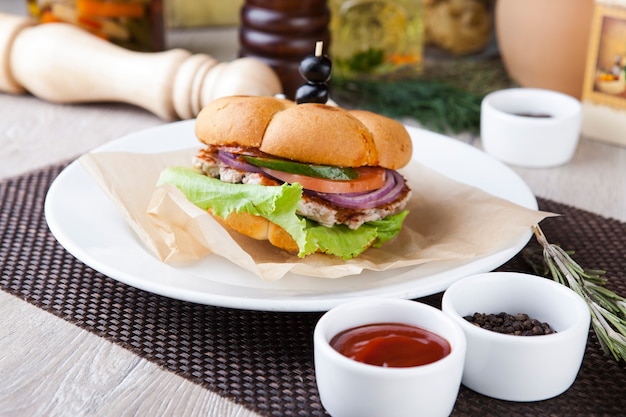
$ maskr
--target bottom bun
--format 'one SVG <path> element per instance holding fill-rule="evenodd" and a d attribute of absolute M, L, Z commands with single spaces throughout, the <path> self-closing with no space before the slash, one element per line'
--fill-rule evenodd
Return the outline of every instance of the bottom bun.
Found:
<path fill-rule="evenodd" d="M 271 244 L 282 249 L 292 253 L 299 253 L 299 248 L 296 242 L 291 235 L 286 232 L 283 228 L 279 226 L 274 223 L 269 222 L 268 239 Z"/>
<path fill-rule="evenodd" d="M 299 253 L 299 248 L 295 240 L 281 227 L 262 217 L 246 213 L 230 213 L 226 219 L 220 218 L 227 226 L 240 233 L 257 240 L 268 240 L 274 246 L 292 253 Z"/>
<path fill-rule="evenodd" d="M 222 219 L 225 224 L 238 232 L 246 235 L 257 240 L 267 240 L 270 222 L 265 218 L 247 213 L 237 213 L 233 212 L 224 219 Z"/>

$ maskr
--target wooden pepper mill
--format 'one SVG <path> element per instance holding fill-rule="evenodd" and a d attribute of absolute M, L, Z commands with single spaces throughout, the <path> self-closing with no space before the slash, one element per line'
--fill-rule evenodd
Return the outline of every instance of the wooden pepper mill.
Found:
<path fill-rule="evenodd" d="M 330 11 L 327 5 L 327 0 L 303 0 L 299 1 L 283 0 L 246 0 L 241 12 L 241 22 L 239 35 L 241 47 L 240 56 L 257 58 L 271 66 L 276 72 L 281 80 L 284 92 L 287 98 L 294 99 L 296 90 L 302 84 L 303 79 L 299 72 L 300 63 L 304 57 L 311 53 L 317 41 L 323 41 L 327 48 L 330 42 L 329 24 L 330 20 Z"/>
<path fill-rule="evenodd" d="M 26 18 L 0 13 L 0 92 L 16 94 L 28 92 L 39 98 L 52 102 L 67 103 L 112 101 L 129 103 L 143 108 L 166 120 L 187 119 L 195 117 L 206 104 L 215 98 L 236 94 L 271 96 L 282 93 L 280 80 L 272 68 L 259 60 L 251 58 L 241 58 L 228 62 L 219 62 L 207 54 L 194 54 L 182 49 L 172 49 L 164 52 L 146 53 L 130 51 L 110 43 L 69 24 L 53 23 L 38 25 Z"/>

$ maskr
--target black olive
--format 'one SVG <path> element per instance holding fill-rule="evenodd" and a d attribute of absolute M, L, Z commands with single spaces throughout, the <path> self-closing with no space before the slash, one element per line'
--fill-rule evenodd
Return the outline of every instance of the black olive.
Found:
<path fill-rule="evenodd" d="M 300 74 L 308 81 L 316 83 L 325 83 L 331 78 L 332 62 L 328 56 L 324 55 L 320 56 L 311 55 L 304 58 L 301 62 L 299 68 Z"/>
<path fill-rule="evenodd" d="M 309 103 L 319 103 L 323 104 L 327 102 L 329 94 L 328 93 L 328 89 L 325 84 L 308 82 L 298 88 L 296 92 L 296 104 Z"/>

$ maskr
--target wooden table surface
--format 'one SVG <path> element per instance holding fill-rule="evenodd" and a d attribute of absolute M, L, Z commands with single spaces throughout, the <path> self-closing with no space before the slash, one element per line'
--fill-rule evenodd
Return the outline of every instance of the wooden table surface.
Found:
<path fill-rule="evenodd" d="M 256 414 L 176 375 L 166 371 L 126 350 L 4 292 L 0 292 L 0 416 L 73 416 L 86 415 L 141 416 L 173 415 L 182 416 L 252 416 Z M 0 94 L 0 179 L 17 175 L 61 161 L 66 161 L 123 135 L 167 123 L 147 111 L 124 104 L 52 104 L 28 95 Z M 536 195 L 626 222 L 626 149 L 583 138 L 572 161 L 564 166 L 542 169 L 513 168 L 527 183 Z M 237 29 L 228 27 L 181 30 L 169 30 L 167 47 L 179 47 L 195 52 L 205 52 L 221 60 L 231 60 L 237 56 Z M 0 3 L 0 12 L 25 14 L 25 0 L 7 0 Z M 480 138 L 469 138 L 471 144 L 480 147 Z"/>

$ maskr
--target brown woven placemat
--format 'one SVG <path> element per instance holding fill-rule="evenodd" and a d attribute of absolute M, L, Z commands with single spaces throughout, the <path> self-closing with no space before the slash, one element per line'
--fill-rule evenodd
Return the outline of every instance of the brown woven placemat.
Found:
<path fill-rule="evenodd" d="M 142 291 L 111 279 L 85 265 L 66 252 L 48 230 L 43 211 L 45 195 L 52 181 L 66 165 L 57 165 L 3 181 L 0 185 L 0 285 L 2 289 L 66 320 L 124 347 L 140 356 L 266 416 L 326 416 L 316 390 L 312 351 L 312 331 L 321 313 L 289 313 L 236 310 L 184 302 Z M 614 416 L 626 414 L 626 365 L 602 354 L 593 333 L 589 339 L 584 361 L 577 380 L 569 390 L 556 398 L 540 402 L 518 403 L 495 400 L 461 387 L 453 416 Z M 626 295 L 626 224 L 541 198 L 540 208 L 565 215 L 544 221 L 541 226 L 550 241 L 576 251 L 575 258 L 585 267 L 607 269 L 609 281 L 607 287 Z M 499 268 L 508 271 L 532 272 L 521 254 Z M 439 306 L 441 294 L 419 300 Z M 527 248 L 535 245 L 532 239 Z"/>

